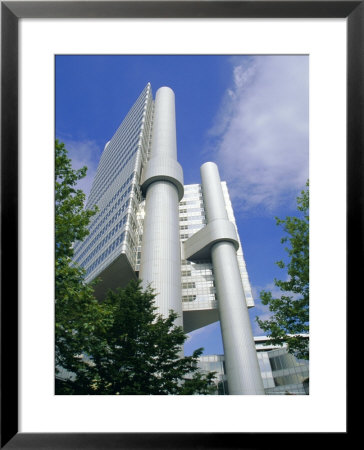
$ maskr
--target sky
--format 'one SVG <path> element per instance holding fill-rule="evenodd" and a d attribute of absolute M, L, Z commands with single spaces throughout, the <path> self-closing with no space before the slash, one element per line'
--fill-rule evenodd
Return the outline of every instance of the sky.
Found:
<path fill-rule="evenodd" d="M 162 86 L 170 86 L 175 93 L 178 161 L 183 166 L 185 184 L 200 183 L 200 167 L 204 162 L 212 161 L 218 164 L 221 179 L 227 182 L 256 306 L 249 311 L 254 336 L 265 335 L 254 320 L 257 315 L 264 320 L 269 317 L 268 308 L 260 303 L 259 292 L 263 290 L 277 291 L 274 285 L 274 278 L 285 279 L 287 274 L 274 263 L 287 257 L 280 240 L 285 234 L 276 224 L 275 217 L 283 218 L 296 214 L 296 199 L 309 177 L 309 56 L 299 55 L 82 55 L 57 55 L 56 60 L 56 89 L 55 94 L 56 122 L 56 138 L 65 143 L 75 168 L 88 166 L 87 177 L 78 185 L 88 195 L 104 145 L 112 136 L 147 83 L 151 82 L 153 94 Z M 204 347 L 204 354 L 223 354 L 219 322 L 191 333 L 185 345 L 185 353 L 190 355 L 195 348 Z"/>

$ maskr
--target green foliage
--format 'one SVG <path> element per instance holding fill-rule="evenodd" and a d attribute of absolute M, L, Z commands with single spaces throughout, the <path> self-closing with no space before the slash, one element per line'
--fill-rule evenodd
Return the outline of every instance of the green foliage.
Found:
<path fill-rule="evenodd" d="M 79 358 L 75 380 L 68 380 L 59 389 L 60 393 L 107 395 L 164 395 L 173 394 L 177 395 L 210 394 L 215 388 L 213 382 L 214 372 L 204 375 L 197 371 L 197 360 L 203 349 L 196 350 L 192 356 L 181 357 L 181 347 L 187 337 L 182 328 L 174 324 L 177 315 L 172 310 L 166 319 L 157 313 L 154 301 L 155 295 L 151 288 L 143 292 L 139 281 L 132 281 L 126 288 L 110 291 L 102 304 L 105 315 L 103 319 L 103 326 L 92 329 L 94 344 L 90 358 Z"/>
<path fill-rule="evenodd" d="M 89 210 L 84 209 L 85 194 L 75 188 L 76 183 L 86 175 L 86 167 L 79 170 L 73 170 L 64 145 L 56 140 L 55 149 L 55 364 L 75 375 L 66 381 L 56 380 L 56 393 L 65 395 L 76 394 L 97 394 L 102 395 L 125 394 L 147 395 L 152 394 L 174 394 L 185 395 L 210 393 L 214 386 L 213 381 L 214 373 L 203 375 L 197 371 L 197 360 L 203 349 L 196 350 L 192 356 L 181 358 L 181 347 L 186 338 L 182 328 L 174 325 L 176 314 L 172 311 L 167 319 L 156 314 L 154 303 L 155 294 L 149 289 L 145 292 L 141 291 L 140 282 L 132 282 L 127 288 L 109 293 L 105 301 L 100 304 L 94 296 L 94 283 L 85 284 L 85 270 L 72 263 L 73 245 L 76 240 L 83 240 L 88 234 L 87 226 L 91 217 L 96 213 L 96 208 Z"/>
<path fill-rule="evenodd" d="M 88 233 L 87 226 L 91 217 L 96 213 L 96 209 L 84 211 L 84 202 L 85 196 L 83 192 L 75 189 L 76 182 L 86 175 L 86 167 L 76 171 L 72 169 L 71 163 L 64 145 L 56 140 L 55 145 L 55 354 L 56 366 L 61 366 L 65 368 L 74 368 L 76 355 L 89 351 L 92 343 L 92 336 L 89 331 L 99 322 L 99 318 L 103 316 L 103 312 L 93 294 L 93 285 L 87 285 L 84 281 L 84 270 L 79 267 L 70 265 L 73 254 L 73 243 L 77 240 L 85 238 Z"/>
<path fill-rule="evenodd" d="M 72 246 L 75 241 L 84 239 L 89 233 L 87 226 L 91 217 L 97 212 L 97 208 L 86 210 L 84 208 L 85 194 L 79 189 L 74 188 L 78 181 L 86 176 L 87 166 L 77 170 L 72 169 L 71 161 L 68 157 L 68 153 L 63 143 L 56 140 L 55 145 L 55 240 L 56 244 L 55 251 L 56 260 L 59 258 L 73 257 L 73 250 Z"/>
<path fill-rule="evenodd" d="M 299 212 L 299 217 L 287 217 L 283 219 L 276 218 L 277 225 L 282 226 L 287 235 L 281 239 L 281 242 L 290 244 L 285 249 L 288 254 L 288 262 L 277 261 L 277 266 L 286 271 L 289 279 L 285 281 L 275 279 L 274 284 L 283 292 L 279 298 L 274 298 L 270 291 L 261 291 L 260 296 L 263 305 L 268 305 L 270 310 L 273 314 L 270 319 L 264 321 L 256 318 L 257 322 L 262 330 L 266 332 L 271 338 L 270 343 L 281 345 L 287 342 L 289 352 L 302 359 L 309 359 L 309 344 L 307 338 L 302 338 L 299 334 L 308 333 L 309 329 L 309 212 L 309 182 L 307 181 L 305 190 L 301 191 L 301 196 L 297 198 L 297 208 Z"/>

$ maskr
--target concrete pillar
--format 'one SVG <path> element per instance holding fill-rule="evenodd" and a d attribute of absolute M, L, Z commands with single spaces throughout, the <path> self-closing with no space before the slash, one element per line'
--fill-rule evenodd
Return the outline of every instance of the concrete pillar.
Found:
<path fill-rule="evenodd" d="M 264 395 L 264 389 L 258 361 L 246 302 L 236 255 L 236 248 L 232 242 L 221 240 L 211 246 L 211 253 L 218 303 L 225 358 L 226 375 L 228 380 L 229 394 L 251 395 Z M 216 164 L 209 162 L 201 166 L 202 187 L 206 214 L 208 224 L 218 221 L 228 220 L 221 184 L 220 178 Z"/>
<path fill-rule="evenodd" d="M 169 87 L 162 87 L 156 93 L 151 146 L 151 155 L 143 174 L 141 184 L 145 199 L 145 214 L 139 277 L 143 280 L 141 285 L 145 288 L 150 283 L 157 293 L 156 302 L 158 312 L 166 317 L 172 308 L 179 316 L 175 324 L 182 325 L 181 274 L 181 263 L 179 229 L 179 215 L 178 204 L 183 195 L 183 176 L 182 169 L 177 161 L 177 154 L 174 93 Z"/>

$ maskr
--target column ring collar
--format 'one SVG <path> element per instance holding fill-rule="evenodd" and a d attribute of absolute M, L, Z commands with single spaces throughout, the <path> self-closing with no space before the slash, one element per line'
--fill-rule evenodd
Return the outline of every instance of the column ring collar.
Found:
<path fill-rule="evenodd" d="M 179 202 L 184 197 L 184 190 L 183 171 L 181 165 L 173 158 L 162 156 L 153 156 L 148 162 L 146 167 L 143 172 L 141 179 L 141 187 L 144 198 L 148 188 L 152 183 L 159 181 L 169 181 L 177 187 Z"/>

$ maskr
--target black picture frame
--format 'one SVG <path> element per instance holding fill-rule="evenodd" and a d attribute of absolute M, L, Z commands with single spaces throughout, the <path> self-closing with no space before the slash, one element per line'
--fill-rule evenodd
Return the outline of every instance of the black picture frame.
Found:
<path fill-rule="evenodd" d="M 262 444 L 262 439 L 269 441 L 270 435 L 249 433 L 18 433 L 18 426 L 18 285 L 18 89 L 18 22 L 20 18 L 108 18 L 112 17 L 137 18 L 347 18 L 347 184 L 347 310 L 349 299 L 357 295 L 363 272 L 363 175 L 364 70 L 364 1 L 327 0 L 285 1 L 211 1 L 196 1 L 7 1 L 1 1 L 1 448 L 12 449 L 127 449 L 152 448 L 158 449 L 207 448 L 221 449 L 232 448 L 259 448 Z M 297 437 L 279 433 L 280 446 L 290 442 L 294 447 Z M 347 433 L 336 433 L 335 442 L 349 436 L 349 424 L 347 418 Z M 299 444 L 310 437 L 308 433 L 301 437 Z M 319 435 L 315 433 L 316 444 Z"/>

